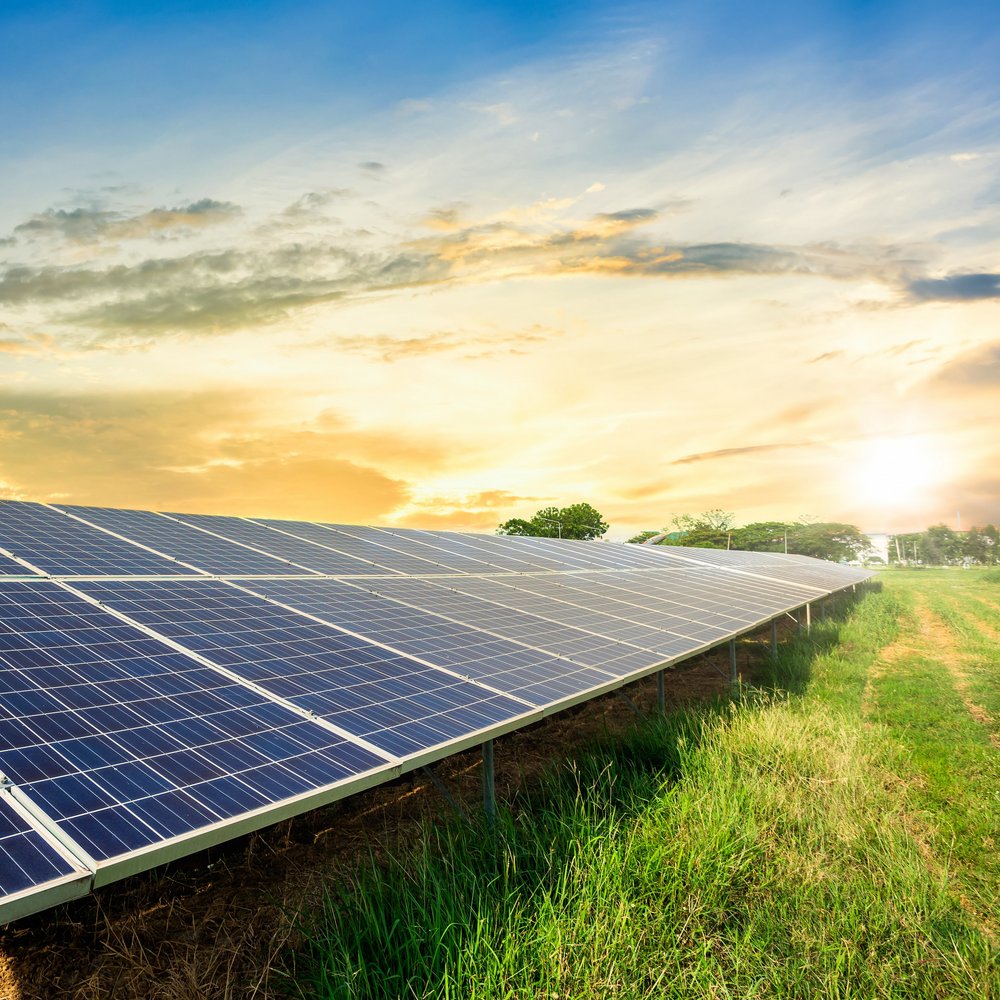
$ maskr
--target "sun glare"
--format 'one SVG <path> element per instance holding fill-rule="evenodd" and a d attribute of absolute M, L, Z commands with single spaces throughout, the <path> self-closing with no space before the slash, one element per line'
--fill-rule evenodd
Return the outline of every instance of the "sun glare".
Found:
<path fill-rule="evenodd" d="M 879 508 L 899 508 L 910 507 L 920 502 L 933 484 L 942 478 L 944 459 L 938 449 L 925 438 L 911 437 L 876 438 L 864 444 L 851 476 L 855 499 L 863 503 Z"/>

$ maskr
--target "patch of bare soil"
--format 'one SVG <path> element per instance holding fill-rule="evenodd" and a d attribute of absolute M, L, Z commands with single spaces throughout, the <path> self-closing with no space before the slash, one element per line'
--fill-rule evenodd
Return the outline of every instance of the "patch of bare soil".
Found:
<path fill-rule="evenodd" d="M 275 970 L 285 949 L 295 946 L 293 913 L 319 900 L 329 885 L 350 882 L 358 861 L 373 853 L 377 858 L 413 840 L 422 821 L 446 813 L 450 807 L 424 773 L 416 772 L 395 781 L 149 873 L 103 888 L 85 898 L 0 929 L 0 1000 L 261 1000 L 282 995 Z M 495 742 L 496 792 L 503 802 L 535 784 L 554 761 L 606 734 L 620 733 L 635 722 L 635 710 L 614 693 L 558 714 Z M 724 649 L 693 659 L 669 672 L 666 685 L 667 709 L 714 698 L 726 691 L 729 657 Z M 480 755 L 470 751 L 435 764 L 434 774 L 469 813 L 481 807 Z M 740 642 L 740 678 L 753 684 L 767 653 L 769 633 Z M 641 713 L 656 711 L 656 680 L 650 677 L 628 688 L 628 698 Z M 792 625 L 787 620 L 779 626 L 784 635 Z"/>
<path fill-rule="evenodd" d="M 991 731 L 997 723 L 987 710 L 972 700 L 969 690 L 968 676 L 962 666 L 969 658 L 959 651 L 952 632 L 942 620 L 931 612 L 922 598 L 918 596 L 917 603 L 920 635 L 929 648 L 934 650 L 935 659 L 945 666 L 968 714 L 980 725 Z M 981 623 L 971 620 L 956 607 L 957 612 L 975 628 L 981 629 Z M 995 732 L 989 731 L 989 737 L 994 746 L 1000 748 L 1000 739 Z"/>

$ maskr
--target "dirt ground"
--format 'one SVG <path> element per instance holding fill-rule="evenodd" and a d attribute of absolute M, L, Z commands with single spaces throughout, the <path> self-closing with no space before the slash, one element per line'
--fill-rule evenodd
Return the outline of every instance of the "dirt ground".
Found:
<path fill-rule="evenodd" d="M 0 929 L 0 1000 L 93 1000 L 238 1000 L 276 996 L 280 978 L 275 973 L 284 950 L 293 945 L 293 913 L 321 896 L 324 886 L 349 879 L 358 859 L 405 843 L 415 835 L 420 822 L 447 813 L 451 807 L 426 774 L 419 772 L 213 849 L 101 889 L 87 897 Z M 519 789 L 529 788 L 556 757 L 569 754 L 606 733 L 620 732 L 635 722 L 635 709 L 648 714 L 656 709 L 655 681 L 652 676 L 625 689 L 631 704 L 616 694 L 607 695 L 495 741 L 496 792 L 500 801 L 509 801 Z M 693 659 L 668 672 L 666 682 L 667 708 L 720 695 L 727 686 L 728 658 L 725 648 Z M 433 773 L 469 811 L 481 808 L 480 756 L 472 750 L 436 764 Z M 738 665 L 743 681 L 753 683 L 768 650 L 769 629 L 739 642 Z M 787 617 L 779 628 L 784 635 L 792 626 Z"/>

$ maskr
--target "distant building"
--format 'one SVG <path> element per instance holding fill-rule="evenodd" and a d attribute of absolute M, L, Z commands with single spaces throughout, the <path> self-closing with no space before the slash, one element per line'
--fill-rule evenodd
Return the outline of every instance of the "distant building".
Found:
<path fill-rule="evenodd" d="M 869 543 L 868 549 L 860 554 L 861 560 L 867 563 L 872 562 L 881 562 L 889 565 L 889 541 L 892 536 L 883 532 L 864 533 Z"/>

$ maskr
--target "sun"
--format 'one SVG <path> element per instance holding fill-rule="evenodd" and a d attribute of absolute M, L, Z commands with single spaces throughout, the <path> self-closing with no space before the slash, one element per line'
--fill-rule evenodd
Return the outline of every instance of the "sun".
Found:
<path fill-rule="evenodd" d="M 943 478 L 946 459 L 938 447 L 926 437 L 910 436 L 873 438 L 863 444 L 856 463 L 851 472 L 852 492 L 856 500 L 869 506 L 881 508 L 900 508 L 918 505 L 925 497 L 929 489 Z"/>

